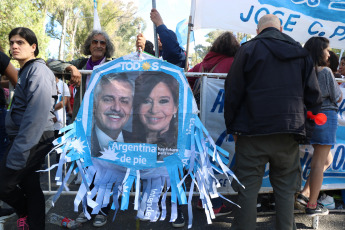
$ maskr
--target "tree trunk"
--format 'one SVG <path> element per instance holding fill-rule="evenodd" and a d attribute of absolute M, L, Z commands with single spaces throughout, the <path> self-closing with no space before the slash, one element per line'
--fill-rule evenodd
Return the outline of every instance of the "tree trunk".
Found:
<path fill-rule="evenodd" d="M 61 37 L 60 41 L 59 50 L 59 55 L 58 59 L 60 60 L 64 60 L 64 49 L 66 33 L 67 23 L 69 15 L 69 11 L 67 10 L 65 10 L 63 14 L 63 21 Z"/>
<path fill-rule="evenodd" d="M 75 59 L 74 58 L 75 50 L 75 36 L 77 31 L 77 27 L 79 20 L 79 16 L 80 10 L 78 9 L 76 13 L 73 15 L 75 15 L 74 26 L 71 36 L 70 51 L 71 56 L 71 60 Z"/>

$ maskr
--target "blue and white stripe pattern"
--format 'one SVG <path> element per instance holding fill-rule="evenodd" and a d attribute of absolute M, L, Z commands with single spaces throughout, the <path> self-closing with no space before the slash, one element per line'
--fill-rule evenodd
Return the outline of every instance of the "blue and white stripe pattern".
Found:
<path fill-rule="evenodd" d="M 225 157 L 228 153 L 216 145 L 200 121 L 197 115 L 198 111 L 193 95 L 182 69 L 166 62 L 145 54 L 132 53 L 97 67 L 93 71 L 90 82 L 75 122 L 59 131 L 67 133 L 53 142 L 61 155 L 56 177 L 61 186 L 53 201 L 56 202 L 65 185 L 72 170 L 82 175 L 83 182 L 80 187 L 74 202 L 74 208 L 76 212 L 80 203 L 82 203 L 84 212 L 87 217 L 91 218 L 90 214 L 97 214 L 101 208 L 107 206 L 111 201 L 112 195 L 112 207 L 115 211 L 114 219 L 118 210 L 124 210 L 128 209 L 130 193 L 132 186 L 135 192 L 134 207 L 138 218 L 147 219 L 151 221 L 164 220 L 167 214 L 165 201 L 169 188 L 171 192 L 172 213 L 170 221 L 174 221 L 177 217 L 177 204 L 188 204 L 189 222 L 189 228 L 192 224 L 191 199 L 195 187 L 198 188 L 209 224 L 214 215 L 210 198 L 218 197 L 217 187 L 219 183 L 213 174 L 213 169 L 238 180 L 227 166 L 227 161 Z M 157 162 L 154 168 L 139 170 L 133 167 L 125 168 L 114 163 L 97 158 L 91 157 L 90 148 L 90 137 L 92 132 L 93 100 L 94 88 L 102 77 L 109 73 L 124 72 L 131 73 L 138 73 L 150 70 L 164 72 L 174 77 L 179 82 L 178 128 L 177 153 L 163 158 L 164 162 Z M 184 182 L 187 176 L 191 176 L 192 182 L 187 200 Z M 65 162 L 72 162 L 67 174 L 62 180 L 62 167 Z M 88 213 L 86 207 L 92 207 L 92 212 Z M 89 186 L 93 180 L 94 187 L 90 190 Z M 184 169 L 188 171 L 182 179 Z M 118 202 L 121 195 L 121 204 Z M 158 202 L 162 195 L 161 203 Z M 158 206 L 161 205 L 161 212 Z"/>

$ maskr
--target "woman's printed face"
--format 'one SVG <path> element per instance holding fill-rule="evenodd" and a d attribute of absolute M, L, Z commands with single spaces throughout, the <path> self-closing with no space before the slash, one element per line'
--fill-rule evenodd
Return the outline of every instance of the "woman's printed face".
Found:
<path fill-rule="evenodd" d="M 146 128 L 150 131 L 163 133 L 168 131 L 171 120 L 173 116 L 177 111 L 173 98 L 172 94 L 168 86 L 165 83 L 159 82 L 153 89 L 150 94 L 142 104 L 141 104 L 139 113 L 140 119 Z"/>

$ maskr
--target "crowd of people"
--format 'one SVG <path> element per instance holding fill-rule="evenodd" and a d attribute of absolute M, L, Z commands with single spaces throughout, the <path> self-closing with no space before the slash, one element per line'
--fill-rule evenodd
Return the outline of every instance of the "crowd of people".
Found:
<path fill-rule="evenodd" d="M 294 206 L 303 209 L 308 216 L 327 215 L 329 210 L 317 201 L 323 180 L 323 173 L 332 162 L 331 148 L 336 142 L 338 104 L 342 99 L 342 93 L 335 79 L 345 77 L 345 56 L 339 63 L 338 58 L 330 49 L 329 39 L 322 37 L 311 37 L 303 47 L 292 38 L 282 32 L 281 22 L 277 16 L 269 14 L 260 18 L 257 28 L 257 36 L 240 46 L 232 32 L 224 32 L 215 40 L 202 62 L 191 68 L 189 72 L 228 73 L 225 82 L 224 116 L 227 133 L 232 135 L 235 141 L 236 156 L 233 171 L 244 186 L 234 183 L 233 188 L 238 192 L 237 201 L 241 208 L 227 207 L 220 198 L 212 199 L 213 209 L 216 217 L 235 213 L 231 229 L 256 229 L 257 199 L 266 164 L 270 164 L 270 181 L 274 191 L 277 229 L 296 229 L 294 218 Z M 17 61 L 20 67 L 18 72 L 10 62 L 10 58 L 0 51 L 0 73 L 8 79 L 2 77 L 0 91 L 0 182 L 0 200 L 11 206 L 14 210 L 0 209 L 0 215 L 6 215 L 14 211 L 18 216 L 17 229 L 45 229 L 45 199 L 40 185 L 39 170 L 52 146 L 53 140 L 59 136 L 59 129 L 75 120 L 85 92 L 90 84 L 91 75 L 81 74 L 79 70 L 92 70 L 97 66 L 110 61 L 114 51 L 114 46 L 106 32 L 95 30 L 90 33 L 83 46 L 83 54 L 88 57 L 70 61 L 55 60 L 45 61 L 37 57 L 39 53 L 39 45 L 34 31 L 24 27 L 17 27 L 8 34 L 11 58 Z M 162 148 L 176 149 L 178 113 L 178 82 L 171 76 L 162 72 L 143 72 L 132 82 L 125 73 L 108 74 L 101 78 L 94 90 L 94 119 L 91 137 L 91 153 L 94 158 L 100 157 L 100 151 L 108 145 L 109 141 L 156 144 Z M 136 43 L 137 49 L 153 54 L 156 48 L 163 59 L 181 68 L 187 65 L 185 51 L 179 46 L 175 33 L 165 26 L 157 9 L 152 9 L 150 15 L 152 22 L 156 25 L 159 38 L 159 47 L 153 47 L 143 34 L 138 34 Z M 301 191 L 301 181 L 299 144 L 312 144 L 314 149 L 309 177 Z M 93 226 L 100 227 L 106 225 L 110 204 L 92 216 Z M 327 123 L 322 126 L 315 126 L 314 122 L 307 118 L 307 112 L 327 114 Z M 184 214 L 178 204 L 177 219 L 171 224 L 175 227 L 184 227 Z M 4 88 L 8 88 L 8 80 L 16 89 L 10 102 L 6 100 Z M 75 221 L 84 223 L 90 220 L 83 210 Z M 131 131 L 123 129 L 133 113 Z M 189 84 L 196 91 L 199 81 L 191 78 Z M 69 87 L 60 75 L 52 72 L 68 75 Z M 203 209 L 205 205 L 199 199 L 198 208 Z M 92 180 L 91 189 L 96 182 Z"/>

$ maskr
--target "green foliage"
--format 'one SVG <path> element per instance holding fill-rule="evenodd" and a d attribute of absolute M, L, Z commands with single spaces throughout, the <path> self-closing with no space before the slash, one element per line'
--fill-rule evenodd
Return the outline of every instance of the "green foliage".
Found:
<path fill-rule="evenodd" d="M 341 54 L 341 49 L 338 49 L 332 48 L 329 50 L 332 50 L 339 58 Z M 344 57 L 344 54 L 343 55 Z"/>
<path fill-rule="evenodd" d="M 67 52 L 65 50 L 65 60 L 69 60 L 78 58 L 85 55 L 82 54 L 82 47 L 87 37 L 93 28 L 93 18 L 94 10 L 93 1 L 73 0 L 50 0 L 56 4 L 50 4 L 49 14 L 51 19 L 47 26 L 47 32 L 51 38 L 61 37 L 61 32 L 56 30 L 56 23 L 62 26 L 66 15 L 66 11 L 70 12 L 71 16 L 67 18 L 66 34 L 65 41 L 65 48 Z M 114 44 L 115 48 L 114 58 L 120 57 L 135 50 L 135 38 L 138 32 L 138 25 L 144 23 L 143 19 L 135 17 L 136 9 L 132 2 L 117 0 L 97 0 L 97 9 L 101 24 L 102 30 L 106 31 Z"/>
<path fill-rule="evenodd" d="M 225 31 L 221 30 L 215 30 L 210 32 L 206 35 L 207 37 L 206 42 L 210 43 L 208 44 L 210 45 L 206 46 L 199 44 L 194 47 L 194 52 L 191 56 L 191 65 L 194 66 L 199 63 L 201 62 L 208 52 L 212 45 L 215 40 Z M 251 35 L 243 33 L 237 33 L 236 38 L 237 36 L 237 41 L 239 42 L 246 36 L 247 36 L 247 40 L 250 40 L 251 39 Z"/>
<path fill-rule="evenodd" d="M 206 55 L 210 47 L 211 46 L 206 47 L 200 44 L 199 44 L 194 47 L 194 53 L 192 55 L 191 61 L 191 65 L 194 66 L 202 61 L 203 59 Z"/>
<path fill-rule="evenodd" d="M 0 19 L 1 23 L 0 32 L 0 43 L 6 54 L 9 49 L 8 35 L 11 30 L 17 27 L 25 27 L 29 28 L 34 31 L 38 39 L 39 47 L 40 52 L 39 57 L 46 58 L 46 49 L 50 38 L 46 35 L 44 30 L 45 16 L 44 8 L 42 8 L 44 0 L 29 1 L 25 0 L 1 0 L 0 9 Z"/>

